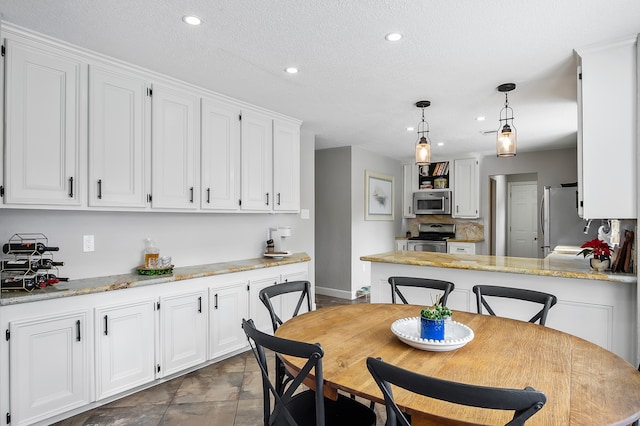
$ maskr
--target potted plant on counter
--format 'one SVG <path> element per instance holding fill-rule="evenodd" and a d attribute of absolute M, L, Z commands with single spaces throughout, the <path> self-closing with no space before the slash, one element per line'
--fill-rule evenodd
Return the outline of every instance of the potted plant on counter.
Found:
<path fill-rule="evenodd" d="M 425 339 L 440 340 L 444 340 L 445 330 L 445 320 L 452 317 L 452 312 L 448 307 L 444 306 L 440 303 L 440 298 L 438 298 L 435 303 L 431 306 L 426 307 L 421 310 L 420 321 L 420 338 Z"/>
<path fill-rule="evenodd" d="M 590 265 L 591 269 L 600 272 L 610 268 L 611 247 L 604 241 L 597 238 L 586 242 L 580 247 L 584 249 L 576 255 L 582 254 L 585 258 L 590 255 L 594 256 L 590 260 Z"/>

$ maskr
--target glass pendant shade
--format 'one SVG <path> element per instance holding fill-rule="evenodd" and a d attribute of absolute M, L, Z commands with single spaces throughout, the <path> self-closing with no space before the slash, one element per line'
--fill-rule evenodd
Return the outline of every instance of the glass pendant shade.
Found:
<path fill-rule="evenodd" d="M 499 125 L 496 142 L 496 151 L 497 157 L 513 157 L 516 155 L 517 147 L 517 140 L 516 129 L 513 123 L 513 109 L 509 107 L 508 98 L 508 93 L 515 89 L 516 85 L 513 83 L 506 83 L 501 85 L 496 89 L 500 92 L 505 93 L 505 103 L 503 108 L 501 109 L 499 119 Z"/>
<path fill-rule="evenodd" d="M 425 166 L 430 164 L 431 160 L 431 149 L 430 145 L 425 137 L 421 137 L 416 147 L 415 154 L 415 159 L 416 165 L 421 166 Z"/>
<path fill-rule="evenodd" d="M 430 106 L 431 101 L 418 101 L 415 106 L 422 109 L 422 116 L 421 121 L 418 126 L 418 132 L 419 137 L 415 147 L 415 163 L 419 166 L 426 166 L 430 164 L 431 160 L 431 146 L 428 138 L 429 126 L 424 117 L 424 109 Z"/>
<path fill-rule="evenodd" d="M 515 127 L 511 125 L 505 124 L 499 132 L 498 131 L 496 146 L 496 152 L 498 157 L 512 157 L 516 155 L 517 143 L 517 135 Z"/>

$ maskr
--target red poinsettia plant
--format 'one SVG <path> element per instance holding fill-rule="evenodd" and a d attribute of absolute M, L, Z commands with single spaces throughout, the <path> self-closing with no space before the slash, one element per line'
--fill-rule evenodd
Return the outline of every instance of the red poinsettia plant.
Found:
<path fill-rule="evenodd" d="M 592 254 L 595 259 L 602 260 L 609 259 L 611 255 L 611 249 L 609 245 L 605 242 L 597 238 L 586 242 L 580 247 L 585 249 L 578 253 L 578 255 L 582 254 L 585 258 Z"/>

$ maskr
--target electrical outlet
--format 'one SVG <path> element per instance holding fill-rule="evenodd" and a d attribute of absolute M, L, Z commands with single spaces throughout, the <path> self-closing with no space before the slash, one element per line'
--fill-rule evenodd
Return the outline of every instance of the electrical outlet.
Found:
<path fill-rule="evenodd" d="M 92 252 L 95 250 L 95 246 L 94 235 L 84 235 L 83 238 L 83 252 Z"/>

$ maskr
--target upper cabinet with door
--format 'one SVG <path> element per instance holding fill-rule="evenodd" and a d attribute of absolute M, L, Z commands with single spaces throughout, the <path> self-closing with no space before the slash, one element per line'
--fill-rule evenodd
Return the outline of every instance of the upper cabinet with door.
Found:
<path fill-rule="evenodd" d="M 127 207 L 144 208 L 148 206 L 147 195 L 149 183 L 150 161 L 150 140 L 149 115 L 150 111 L 149 84 L 144 76 L 125 71 L 121 68 L 110 67 L 106 65 L 89 66 L 89 207 Z"/>
<path fill-rule="evenodd" d="M 272 119 L 266 115 L 250 111 L 243 111 L 241 125 L 241 161 L 242 165 L 241 190 L 241 206 L 242 210 L 263 211 L 273 211 L 273 190 L 272 179 L 273 165 L 272 160 L 273 156 Z"/>
<path fill-rule="evenodd" d="M 273 183 L 274 201 L 273 210 L 277 212 L 298 212 L 300 208 L 300 125 L 277 119 L 273 121 Z"/>
<path fill-rule="evenodd" d="M 153 208 L 181 209 L 194 210 L 198 208 L 200 195 L 199 186 L 200 165 L 199 161 L 200 115 L 200 100 L 197 95 L 177 87 L 173 87 L 166 85 L 154 84 L 152 94 L 152 180 L 151 202 Z"/>
<path fill-rule="evenodd" d="M 404 218 L 416 218 L 415 214 L 413 210 L 413 193 L 418 190 L 418 166 L 414 164 L 403 164 L 403 187 L 402 208 Z"/>
<path fill-rule="evenodd" d="M 637 215 L 637 190 L 638 102 L 638 42 L 635 36 L 613 43 L 577 49 L 578 61 L 578 112 L 579 116 L 578 137 L 578 172 L 579 212 L 585 219 L 628 218 L 636 219 Z"/>
<path fill-rule="evenodd" d="M 201 179 L 201 209 L 206 210 L 238 210 L 240 197 L 240 124 L 241 110 L 237 105 L 206 98 L 202 100 L 202 109 L 201 162 L 202 166 Z"/>
<path fill-rule="evenodd" d="M 87 65 L 81 59 L 68 50 L 49 43 L 35 41 L 13 33 L 5 38 L 6 57 L 5 114 L 5 188 L 4 200 L 6 204 L 58 206 L 80 206 L 84 201 L 83 196 L 86 165 L 83 158 L 84 152 L 86 124 Z"/>
<path fill-rule="evenodd" d="M 479 183 L 479 167 L 478 160 L 474 158 L 454 160 L 453 198 L 452 216 L 456 218 L 479 218 L 479 192 L 480 188 Z"/>

